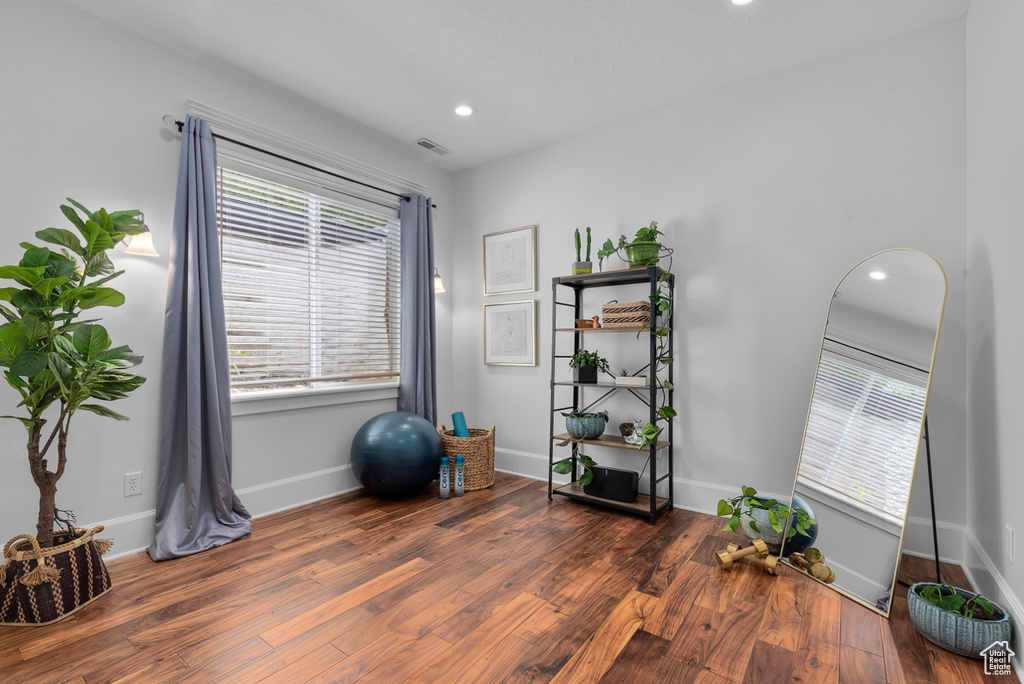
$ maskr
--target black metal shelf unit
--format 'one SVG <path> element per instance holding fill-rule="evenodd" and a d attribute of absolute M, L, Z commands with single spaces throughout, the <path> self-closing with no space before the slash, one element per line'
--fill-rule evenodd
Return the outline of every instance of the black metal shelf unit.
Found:
<path fill-rule="evenodd" d="M 575 320 L 582 318 L 583 291 L 589 288 L 643 284 L 649 284 L 651 296 L 655 295 L 664 271 L 656 265 L 589 274 L 555 277 L 552 281 L 552 345 L 550 399 L 548 497 L 551 501 L 554 494 L 647 517 L 653 525 L 661 512 L 673 506 L 673 419 L 662 419 L 658 414 L 658 394 L 667 383 L 667 406 L 673 406 L 673 364 L 669 363 L 659 379 L 657 372 L 658 360 L 657 338 L 648 333 L 650 382 L 648 388 L 604 383 L 591 384 L 556 380 L 556 365 L 560 360 L 565 364 L 570 356 L 559 356 L 557 344 L 560 335 L 573 334 L 573 353 L 583 348 L 583 339 L 587 334 L 606 333 L 621 330 L 635 333 L 646 328 L 620 329 L 598 329 L 574 328 Z M 555 487 L 552 469 L 555 462 L 555 444 L 567 436 L 555 433 L 555 417 L 563 410 L 584 410 L 614 392 L 625 391 L 648 406 L 650 423 L 664 427 L 660 440 L 645 447 L 649 457 L 649 495 L 641 494 L 634 503 L 624 503 L 585 494 L 578 481 L 577 458 L 579 443 L 571 444 L 572 470 L 570 483 Z M 587 440 L 583 443 L 604 447 L 636 449 L 617 437 L 603 436 L 596 440 Z M 667 357 L 673 359 L 672 308 L 660 326 L 668 329 Z M 571 388 L 571 405 L 556 406 L 556 388 Z M 659 452 L 667 450 L 666 471 L 659 476 L 657 464 Z M 604 393 L 597 398 L 584 404 L 584 392 L 590 389 Z M 658 315 L 652 306 L 649 330 L 658 328 Z M 572 302 L 560 301 L 558 293 L 568 290 L 572 292 Z M 658 496 L 658 485 L 667 480 L 667 496 Z M 674 292 L 674 276 L 668 273 L 667 282 L 670 294 Z M 564 325 L 564 316 L 572 310 L 571 328 Z M 558 326 L 562 317 L 563 327 Z"/>

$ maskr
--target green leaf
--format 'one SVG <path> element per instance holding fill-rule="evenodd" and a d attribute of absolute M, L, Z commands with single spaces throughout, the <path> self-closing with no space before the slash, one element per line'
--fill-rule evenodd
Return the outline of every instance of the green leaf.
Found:
<path fill-rule="evenodd" d="M 553 468 L 553 472 L 560 474 L 566 474 L 570 473 L 572 469 L 572 465 L 570 459 L 565 459 L 554 464 Z"/>
<path fill-rule="evenodd" d="M 30 432 L 33 428 L 35 423 L 34 419 L 22 417 L 9 415 L 2 415 L 0 418 L 5 418 L 17 420 L 23 423 Z"/>
<path fill-rule="evenodd" d="M 46 300 L 37 292 L 31 289 L 17 291 L 11 298 L 11 303 L 22 312 L 32 311 L 47 308 Z"/>
<path fill-rule="evenodd" d="M 129 418 L 114 411 L 105 406 L 93 404 L 82 404 L 77 408 L 92 412 L 102 416 L 112 418 L 118 420 L 125 421 L 129 420 Z"/>
<path fill-rule="evenodd" d="M 754 488 L 743 485 L 742 488 L 742 492 L 744 497 L 756 497 L 757 492 Z"/>
<path fill-rule="evenodd" d="M 27 349 L 16 356 L 10 366 L 11 372 L 16 375 L 29 378 L 33 378 L 39 373 L 47 367 L 48 359 L 47 353 L 39 349 Z"/>
<path fill-rule="evenodd" d="M 587 486 L 593 482 L 594 476 L 593 471 L 588 470 L 579 478 L 579 486 L 583 487 Z"/>
<path fill-rule="evenodd" d="M 740 522 L 739 516 L 733 516 L 727 523 L 725 529 L 732 531 L 736 531 L 739 526 Z"/>
<path fill-rule="evenodd" d="M 73 333 L 73 343 L 76 350 L 86 359 L 90 361 L 94 359 L 97 355 L 110 347 L 111 341 L 107 332 L 101 325 L 95 324 L 79 326 Z"/>
<path fill-rule="evenodd" d="M 677 412 L 670 406 L 666 406 L 659 407 L 658 413 L 662 418 L 669 419 L 677 415 Z"/>
<path fill-rule="evenodd" d="M 87 253 L 94 253 L 103 251 L 114 247 L 114 242 L 109 232 L 105 230 L 100 224 L 91 219 L 86 221 L 82 233 L 86 240 L 85 248 Z"/>
<path fill-rule="evenodd" d="M 75 210 L 66 205 L 61 205 L 60 208 L 62 212 L 80 231 L 84 229 L 84 223 L 75 211 Z M 72 200 L 68 200 L 73 202 L 77 206 L 81 208 L 82 207 Z M 83 209 L 88 217 L 91 212 L 86 211 Z"/>
<path fill-rule="evenodd" d="M 983 608 L 984 610 L 993 615 L 997 615 L 999 612 L 993 603 L 981 595 L 977 595 L 974 599 L 975 603 Z"/>
<path fill-rule="evenodd" d="M 87 218 L 94 218 L 94 214 L 89 210 L 81 204 L 75 200 L 71 198 L 65 198 L 73 205 L 86 215 Z M 62 210 L 65 208 L 62 204 Z"/>
<path fill-rule="evenodd" d="M 16 293 L 20 291 L 20 288 L 8 287 L 0 288 L 0 300 L 7 301 L 11 301 L 12 296 Z"/>
<path fill-rule="evenodd" d="M 77 235 L 66 229 L 50 227 L 42 230 L 37 231 L 35 235 L 41 240 L 48 243 L 62 246 L 81 256 L 85 256 L 85 249 Z M 84 224 L 82 224 L 79 229 L 84 231 Z"/>
<path fill-rule="evenodd" d="M 11 323 L 11 327 L 16 328 L 25 339 L 26 347 L 34 344 L 40 339 L 48 334 L 47 326 L 35 316 L 31 314 L 27 314 L 18 321 Z"/>
<path fill-rule="evenodd" d="M 41 278 L 33 287 L 34 290 L 44 297 L 52 293 L 54 289 L 64 284 L 68 281 L 68 277 L 56 277 L 52 278 Z"/>
<path fill-rule="evenodd" d="M 750 528 L 756 532 L 760 532 L 756 520 L 755 520 L 751 518 L 748 522 Z"/>
<path fill-rule="evenodd" d="M 674 384 L 669 381 L 665 381 L 663 384 L 664 388 L 668 390 L 674 390 Z"/>
<path fill-rule="evenodd" d="M 102 287 L 98 287 L 83 293 L 79 297 L 79 308 L 86 309 L 101 306 L 117 307 L 124 303 L 125 299 L 123 294 L 112 288 Z"/>
<path fill-rule="evenodd" d="M 734 511 L 733 507 L 729 505 L 727 501 L 721 499 L 718 503 L 717 515 L 720 516 L 732 515 Z"/>
<path fill-rule="evenodd" d="M 114 265 L 106 254 L 102 252 L 91 255 L 83 269 L 84 276 L 91 277 L 98 275 L 107 275 L 114 272 Z"/>
<path fill-rule="evenodd" d="M 16 389 L 26 389 L 30 386 L 20 377 L 8 370 L 4 370 L 4 374 L 9 384 Z"/>
<path fill-rule="evenodd" d="M 0 364 L 8 366 L 12 363 L 17 356 L 27 349 L 28 343 L 22 331 L 11 324 L 6 324 L 0 327 Z"/>
<path fill-rule="evenodd" d="M 39 281 L 46 269 L 46 266 L 27 267 L 23 266 L 2 266 L 0 269 L 0 278 L 9 279 L 14 280 L 23 286 L 31 288 Z"/>
<path fill-rule="evenodd" d="M 43 247 L 28 247 L 18 266 L 31 268 L 35 267 L 46 266 L 50 255 L 50 249 Z"/>

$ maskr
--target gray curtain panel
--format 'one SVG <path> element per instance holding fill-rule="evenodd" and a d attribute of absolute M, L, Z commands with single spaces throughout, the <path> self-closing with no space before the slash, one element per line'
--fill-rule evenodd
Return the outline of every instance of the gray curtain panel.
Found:
<path fill-rule="evenodd" d="M 172 233 L 165 314 L 159 472 L 154 543 L 147 549 L 151 559 L 159 561 L 200 552 L 251 534 L 250 516 L 235 494 L 231 482 L 231 416 L 229 374 L 215 201 L 216 148 L 208 122 L 189 115 L 183 128 L 177 192 Z"/>
<path fill-rule="evenodd" d="M 435 304 L 433 288 L 434 257 L 433 244 L 433 225 L 430 199 L 418 194 L 406 195 L 408 201 L 402 200 L 400 208 L 401 232 L 401 353 L 398 410 L 414 413 L 437 425 L 436 412 L 436 395 Z"/>

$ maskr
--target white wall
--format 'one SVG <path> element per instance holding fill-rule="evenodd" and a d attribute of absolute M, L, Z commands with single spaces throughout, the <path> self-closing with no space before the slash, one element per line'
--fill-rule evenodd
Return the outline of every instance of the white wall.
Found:
<path fill-rule="evenodd" d="M 1024 111 L 1024 87 L 1019 70 L 1024 62 L 1024 5 L 1016 0 L 974 1 L 967 19 L 967 228 L 969 314 L 967 329 L 968 419 L 966 496 L 968 533 L 967 564 L 973 580 L 983 593 L 1001 600 L 1017 617 L 1017 654 L 1024 650 L 1019 634 L 1024 621 L 1024 526 L 1019 515 L 1024 469 L 1019 422 L 1024 411 L 1024 398 L 1015 388 L 1024 371 L 1020 348 L 1024 329 L 1020 301 L 1024 275 L 1019 259 L 1024 252 Z M 1005 556 L 1002 537 L 1006 524 L 1014 528 L 1014 558 Z"/>
<path fill-rule="evenodd" d="M 164 113 L 183 118 L 185 100 L 194 99 L 427 186 L 439 209 L 435 217 L 438 266 L 445 275 L 451 272 L 452 175 L 420 160 L 414 152 L 363 127 L 241 73 L 179 55 L 56 2 L 5 3 L 0 21 L 0 115 L 2 119 L 0 183 L 5 216 L 0 228 L 0 253 L 5 264 L 18 258 L 17 244 L 47 225 L 65 225 L 58 206 L 68 195 L 93 208 L 144 210 L 162 258 L 154 260 L 117 254 L 116 265 L 128 271 L 115 283 L 128 297 L 123 308 L 101 312 L 116 343 L 126 343 L 147 357 L 139 372 L 150 379 L 138 393 L 114 406 L 132 420 L 122 424 L 87 414 L 75 419 L 68 470 L 58 486 L 58 506 L 75 511 L 81 523 L 106 523 L 115 539 L 114 555 L 145 547 L 151 540 L 156 477 L 159 379 L 167 256 L 180 144 L 160 122 Z M 256 515 L 356 486 L 347 465 L 351 435 L 367 417 L 394 408 L 394 399 L 281 413 L 239 416 L 234 419 L 234 481 L 242 499 Z M 25 463 L 25 430 L 15 421 L 0 421 L 0 539 L 35 530 L 36 494 Z M 450 307 L 445 294 L 438 298 L 438 336 L 442 349 L 451 345 Z M 142 470 L 145 494 L 130 498 L 122 497 L 123 473 Z M 450 406 L 451 357 L 440 355 L 440 406 Z M 0 413 L 14 413 L 14 392 L 0 390 Z"/>
<path fill-rule="evenodd" d="M 949 277 L 949 295 L 934 379 L 930 418 L 944 557 L 959 559 L 966 513 L 962 493 L 965 442 L 964 111 L 964 22 L 957 21 L 815 64 L 748 83 L 583 134 L 569 140 L 456 174 L 457 226 L 455 289 L 455 404 L 466 408 L 471 424 L 497 424 L 498 468 L 547 477 L 551 277 L 567 273 L 574 258 L 572 229 L 592 225 L 597 244 L 658 219 L 674 249 L 677 280 L 676 500 L 679 505 L 711 512 L 718 498 L 747 484 L 772 493 L 790 492 L 828 303 L 836 284 L 860 259 L 887 247 L 914 247 L 934 255 Z M 483 302 L 537 298 L 540 362 L 536 368 L 483 366 L 480 318 Z M 482 296 L 481 235 L 533 223 L 538 224 L 539 289 L 534 295 Z M 927 489 L 919 477 L 907 547 L 922 553 L 931 552 Z"/>

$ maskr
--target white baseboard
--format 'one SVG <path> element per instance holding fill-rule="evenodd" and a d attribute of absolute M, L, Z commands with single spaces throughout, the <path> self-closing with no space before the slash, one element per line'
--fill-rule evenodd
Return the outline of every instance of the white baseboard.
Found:
<path fill-rule="evenodd" d="M 362 487 L 352 472 L 350 464 L 249 487 L 235 492 L 254 519 L 262 517 L 356 490 Z M 104 527 L 101 537 L 113 540 L 115 545 L 104 559 L 111 560 L 145 551 L 153 541 L 155 525 L 155 509 L 131 515 L 101 522 Z"/>
<path fill-rule="evenodd" d="M 675 477 L 673 481 L 674 507 L 712 515 L 716 515 L 718 500 L 731 498 L 738 493 L 736 487 Z M 496 468 L 502 472 L 547 481 L 548 461 L 547 455 L 495 448 Z M 931 520 L 911 517 L 908 521 L 904 537 L 903 553 L 928 558 L 934 557 L 934 547 Z M 938 526 L 940 560 L 951 563 L 964 564 L 964 526 L 939 521 Z M 767 496 L 788 499 L 789 493 L 761 492 Z M 568 481 L 563 477 L 555 476 L 556 481 Z"/>
<path fill-rule="evenodd" d="M 1021 634 L 1021 625 L 1024 625 L 1024 601 L 1014 591 L 969 528 L 965 533 L 964 552 L 966 559 L 963 567 L 968 579 L 975 590 L 994 601 L 1010 613 L 1016 626 L 1011 647 L 1018 655 L 1012 661 L 1019 678 L 1024 682 L 1024 638 Z"/>

